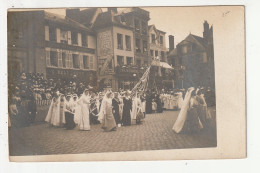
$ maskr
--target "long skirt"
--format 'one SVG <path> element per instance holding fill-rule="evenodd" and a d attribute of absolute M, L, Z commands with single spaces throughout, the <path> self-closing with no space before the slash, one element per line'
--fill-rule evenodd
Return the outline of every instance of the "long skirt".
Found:
<path fill-rule="evenodd" d="M 81 107 L 81 109 L 79 117 L 79 126 L 80 130 L 90 130 L 90 125 L 89 114 L 89 110 L 87 106 L 88 105 L 83 104 Z"/>
<path fill-rule="evenodd" d="M 104 118 L 102 122 L 102 129 L 105 129 L 103 130 L 107 132 L 109 131 L 116 130 L 116 123 L 114 117 L 112 113 L 112 108 L 110 108 L 106 111 L 108 112 L 104 115 Z"/>
<path fill-rule="evenodd" d="M 74 114 L 73 114 L 69 112 L 65 112 L 65 122 L 66 120 L 65 128 L 69 130 L 75 128 L 76 124 L 75 126 L 74 119 Z"/>
<path fill-rule="evenodd" d="M 183 132 L 186 133 L 195 133 L 199 131 L 199 130 L 203 128 L 203 127 L 200 120 L 198 113 L 198 109 L 196 108 L 191 108 L 187 113 L 187 117 L 186 121 L 184 125 Z"/>
<path fill-rule="evenodd" d="M 122 122 L 123 126 L 130 126 L 131 124 L 131 118 L 130 109 L 129 108 L 125 108 L 123 109 Z"/>

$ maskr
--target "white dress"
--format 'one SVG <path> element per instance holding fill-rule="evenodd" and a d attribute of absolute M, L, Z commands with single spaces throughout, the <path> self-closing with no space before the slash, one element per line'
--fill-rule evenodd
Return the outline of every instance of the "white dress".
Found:
<path fill-rule="evenodd" d="M 183 102 L 182 92 L 179 92 L 178 95 L 177 105 L 178 109 L 181 109 Z"/>
<path fill-rule="evenodd" d="M 138 109 L 142 108 L 141 107 L 141 99 L 137 97 L 136 96 L 133 100 L 132 110 L 131 117 L 132 120 L 136 120 L 137 112 L 138 114 Z"/>
<path fill-rule="evenodd" d="M 172 129 L 177 133 L 180 133 L 181 132 L 185 122 L 187 118 L 187 113 L 189 106 L 190 99 L 191 97 L 191 92 L 195 89 L 192 89 L 188 90 L 185 96 L 185 97 L 182 108 L 181 109 L 181 110 L 178 115 L 177 119 L 174 124 Z"/>
<path fill-rule="evenodd" d="M 80 108 L 76 111 L 80 111 L 77 114 L 77 115 L 79 119 L 78 118 L 78 123 L 80 130 L 90 130 L 89 114 L 90 100 L 90 96 L 88 95 L 83 94 L 78 101 L 78 103 L 80 106 Z"/>

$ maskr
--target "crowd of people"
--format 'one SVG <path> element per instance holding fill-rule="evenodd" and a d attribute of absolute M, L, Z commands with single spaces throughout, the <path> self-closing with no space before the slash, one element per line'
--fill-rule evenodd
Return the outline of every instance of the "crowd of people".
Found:
<path fill-rule="evenodd" d="M 109 89 L 107 89 L 102 92 L 96 93 L 93 88 L 90 86 L 84 90 L 82 94 L 78 98 L 77 94 L 73 94 L 69 93 L 68 95 L 61 94 L 60 92 L 56 92 L 53 98 L 47 115 L 45 119 L 51 126 L 58 127 L 64 127 L 69 130 L 74 129 L 77 125 L 80 130 L 89 131 L 91 124 L 101 124 L 102 129 L 105 131 L 113 131 L 122 126 L 129 126 L 133 124 L 141 124 L 145 116 L 145 99 L 141 99 L 140 93 L 135 94 L 135 96 L 131 98 L 131 91 L 127 91 L 113 92 Z"/>
<path fill-rule="evenodd" d="M 89 131 L 92 124 L 100 124 L 104 131 L 113 131 L 122 126 L 129 126 L 135 124 L 142 124 L 146 114 L 157 113 L 161 113 L 165 110 L 181 110 L 172 129 L 177 133 L 184 132 L 194 132 L 208 127 L 208 121 L 211 117 L 206 108 L 215 104 L 215 98 L 214 93 L 209 88 L 205 89 L 201 87 L 196 88 L 167 90 L 168 89 L 156 90 L 148 90 L 144 92 L 131 93 L 129 90 L 125 91 L 121 89 L 117 92 L 112 92 L 111 89 L 106 89 L 102 92 L 98 92 L 92 87 L 77 81 L 76 75 L 68 81 L 54 80 L 53 79 L 45 80 L 42 74 L 28 74 L 22 73 L 16 81 L 9 86 L 9 114 L 10 122 L 15 126 L 25 126 L 33 123 L 37 112 L 35 100 L 50 100 L 49 110 L 45 119 L 51 126 L 58 127 L 63 127 L 69 130 L 73 129 L 78 126 L 80 130 Z"/>
<path fill-rule="evenodd" d="M 48 104 L 47 100 L 48 101 L 52 99 L 56 92 L 59 91 L 65 94 L 70 93 L 74 93 L 78 95 L 82 94 L 85 88 L 84 82 L 78 82 L 77 76 L 75 75 L 67 79 L 71 80 L 66 80 L 56 79 L 58 80 L 44 78 L 44 75 L 39 73 L 20 73 L 17 77 L 13 78 L 9 78 L 8 84 L 9 106 L 10 117 L 9 126 L 11 126 L 11 122 L 15 126 L 20 126 L 18 127 L 26 126 L 33 123 L 35 119 L 37 113 L 36 106 L 36 101 L 46 101 L 44 103 Z"/>

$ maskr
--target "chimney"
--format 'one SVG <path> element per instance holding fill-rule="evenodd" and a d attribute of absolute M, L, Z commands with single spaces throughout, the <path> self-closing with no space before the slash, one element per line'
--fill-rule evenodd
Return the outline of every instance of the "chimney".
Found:
<path fill-rule="evenodd" d="M 116 15 L 117 11 L 117 8 L 115 7 L 109 7 L 108 10 L 108 12 L 111 12 L 109 13 L 114 12 Z"/>
<path fill-rule="evenodd" d="M 174 48 L 174 36 L 173 35 L 169 35 L 169 52 L 171 52 Z"/>
<path fill-rule="evenodd" d="M 209 32 L 209 25 L 207 21 L 205 19 L 203 26 L 204 24 L 203 38 L 206 38 L 208 36 Z"/>

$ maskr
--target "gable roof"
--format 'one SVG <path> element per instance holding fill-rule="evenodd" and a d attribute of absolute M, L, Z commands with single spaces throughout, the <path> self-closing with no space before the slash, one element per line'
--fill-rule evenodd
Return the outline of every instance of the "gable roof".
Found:
<path fill-rule="evenodd" d="M 165 34 L 167 33 L 156 28 L 154 24 L 152 25 L 148 25 L 148 31 L 151 31 L 149 30 L 154 29 L 157 34 L 159 32 Z"/>
<path fill-rule="evenodd" d="M 134 28 L 130 26 L 130 25 L 126 23 L 122 23 L 120 18 L 121 16 L 117 14 L 112 13 L 108 11 L 106 12 L 99 13 L 97 18 L 94 23 L 93 28 L 98 28 L 105 27 L 113 25 L 125 28 L 132 29 Z"/>
<path fill-rule="evenodd" d="M 204 38 L 191 34 L 190 34 L 192 37 L 196 39 L 199 43 L 205 47 L 207 47 L 207 42 Z"/>
<path fill-rule="evenodd" d="M 69 18 L 65 16 L 59 15 L 44 11 L 44 18 L 50 21 L 56 22 L 67 25 L 68 26 L 75 27 L 73 28 L 78 28 L 89 31 L 90 32 L 92 32 L 89 28 Z"/>
<path fill-rule="evenodd" d="M 80 23 L 81 23 L 87 26 L 90 25 L 91 22 L 95 14 L 98 9 L 99 8 L 90 8 L 88 9 L 87 9 L 80 11 Z"/>

